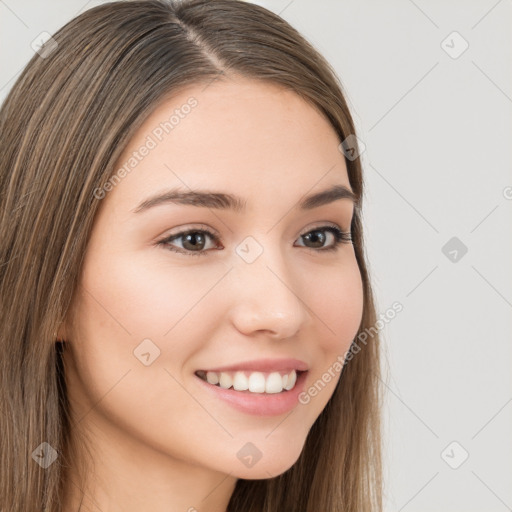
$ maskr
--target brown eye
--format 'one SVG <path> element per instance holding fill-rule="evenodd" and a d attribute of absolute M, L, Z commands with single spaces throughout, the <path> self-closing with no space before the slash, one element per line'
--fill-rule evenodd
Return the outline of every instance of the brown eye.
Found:
<path fill-rule="evenodd" d="M 338 228 L 333 226 L 321 226 L 323 227 L 316 228 L 302 235 L 301 238 L 311 245 L 306 245 L 308 248 L 319 251 L 325 251 L 336 250 L 341 243 L 352 243 L 351 233 L 345 232 Z M 325 234 L 326 232 L 330 234 L 333 240 L 332 244 L 326 247 L 323 247 L 329 237 Z"/>
<path fill-rule="evenodd" d="M 324 231 L 320 230 L 315 230 L 301 237 L 311 243 L 313 248 L 320 248 L 324 245 L 327 238 L 328 238 Z"/>
<path fill-rule="evenodd" d="M 218 242 L 216 235 L 206 230 L 187 230 L 170 236 L 158 243 L 168 249 L 180 253 L 194 255 L 206 255 L 207 251 L 205 248 L 208 238 L 210 238 L 216 242 Z M 175 247 L 170 243 L 180 239 L 182 239 L 181 243 L 182 247 Z"/>

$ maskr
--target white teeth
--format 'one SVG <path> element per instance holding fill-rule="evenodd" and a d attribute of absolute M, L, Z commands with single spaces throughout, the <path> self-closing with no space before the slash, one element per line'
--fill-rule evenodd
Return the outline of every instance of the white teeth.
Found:
<path fill-rule="evenodd" d="M 284 389 L 288 390 L 292 389 L 295 385 L 296 381 L 296 373 L 297 372 L 293 371 L 288 375 L 287 384 L 284 388 Z"/>
<path fill-rule="evenodd" d="M 220 374 L 219 383 L 220 387 L 224 388 L 225 389 L 229 389 L 232 385 L 232 379 L 230 375 L 226 373 L 222 373 Z"/>
<path fill-rule="evenodd" d="M 280 393 L 283 389 L 283 380 L 280 374 L 276 372 L 273 372 L 267 377 L 265 385 L 265 393 Z"/>
<path fill-rule="evenodd" d="M 249 377 L 249 391 L 256 393 L 261 393 L 265 392 L 265 378 L 262 372 L 252 372 Z"/>
<path fill-rule="evenodd" d="M 279 372 L 272 372 L 266 375 L 261 372 L 248 372 L 238 371 L 234 373 L 224 372 L 219 373 L 210 371 L 206 372 L 206 378 L 204 380 L 213 385 L 218 385 L 224 389 L 232 388 L 237 391 L 249 391 L 255 393 L 279 393 L 284 390 L 289 391 L 295 386 L 297 378 L 296 370 L 290 372 L 282 376 Z"/>
<path fill-rule="evenodd" d="M 249 383 L 248 379 L 244 373 L 242 372 L 236 372 L 234 377 L 233 380 L 233 388 L 237 391 L 244 391 L 249 389 Z"/>

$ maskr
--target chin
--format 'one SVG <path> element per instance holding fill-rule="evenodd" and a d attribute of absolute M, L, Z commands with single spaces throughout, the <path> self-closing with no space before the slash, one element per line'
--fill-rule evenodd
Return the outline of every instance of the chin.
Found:
<path fill-rule="evenodd" d="M 254 480 L 267 479 L 279 476 L 289 470 L 297 461 L 301 452 L 297 453 L 289 453 L 287 454 L 273 453 L 267 457 L 263 455 L 252 467 L 242 468 L 243 464 L 239 465 L 233 473 L 238 478 L 249 480 Z"/>

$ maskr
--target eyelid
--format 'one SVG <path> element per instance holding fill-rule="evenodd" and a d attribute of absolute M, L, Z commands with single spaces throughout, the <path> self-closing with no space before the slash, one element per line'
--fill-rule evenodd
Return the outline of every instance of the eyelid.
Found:
<path fill-rule="evenodd" d="M 183 228 L 176 228 L 180 230 L 173 233 L 168 233 L 162 237 L 159 241 L 164 241 L 177 235 L 182 235 L 187 232 L 199 230 L 198 231 L 204 230 L 211 233 L 219 239 L 221 238 L 220 233 L 215 229 L 205 224 L 200 223 L 198 224 L 194 224 L 188 225 Z M 316 221 L 311 227 L 311 225 L 305 228 L 296 236 L 302 236 L 308 233 L 313 230 L 320 228 L 329 226 L 344 231 L 344 230 L 340 225 L 335 223 L 331 221 Z M 347 232 L 351 232 L 351 222 L 348 228 Z"/>
<path fill-rule="evenodd" d="M 167 239 L 177 235 L 181 235 L 187 232 L 194 231 L 205 231 L 210 232 L 218 238 L 220 239 L 221 237 L 219 232 L 213 228 L 205 224 L 193 224 L 195 223 L 183 227 L 176 228 L 176 231 L 166 233 L 161 240 L 167 240 Z"/>
<path fill-rule="evenodd" d="M 342 227 L 340 225 L 330 221 L 318 221 L 318 223 L 314 223 L 312 227 L 310 226 L 304 229 L 304 231 L 301 231 L 298 236 L 303 236 L 303 235 L 320 228 L 332 227 L 338 229 L 342 231 L 344 231 Z M 350 232 L 350 225 L 347 231 Z"/>

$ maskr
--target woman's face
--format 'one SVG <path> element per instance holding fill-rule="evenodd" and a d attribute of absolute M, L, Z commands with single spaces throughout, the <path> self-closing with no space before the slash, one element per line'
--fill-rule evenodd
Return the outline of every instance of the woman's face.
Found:
<path fill-rule="evenodd" d="M 117 178 L 108 192 L 96 192 L 101 203 L 89 243 L 80 284 L 73 305 L 73 321 L 65 327 L 72 358 L 66 370 L 72 407 L 99 442 L 103 438 L 113 451 L 131 450 L 205 468 L 245 479 L 269 478 L 287 470 L 298 459 L 309 431 L 331 397 L 340 375 L 338 363 L 358 331 L 363 309 L 362 281 L 351 242 L 337 242 L 331 227 L 349 233 L 354 203 L 347 197 L 301 204 L 310 196 L 337 186 L 350 188 L 344 157 L 338 148 L 339 141 L 329 122 L 295 93 L 267 83 L 238 78 L 192 87 L 164 101 L 135 134 L 116 166 Z M 216 199 L 151 200 L 172 191 L 187 194 L 200 191 L 224 195 Z M 303 370 L 294 388 L 277 392 L 284 384 L 291 387 L 293 376 L 281 379 L 294 370 Z M 298 394 L 316 384 L 319 392 L 299 402 Z M 209 373 L 210 384 L 196 374 L 230 366 L 233 371 Z M 225 389 L 234 379 L 241 390 L 248 384 L 256 391 Z M 234 209 L 226 196 L 240 198 Z M 330 371 L 330 379 L 321 376 Z"/>

